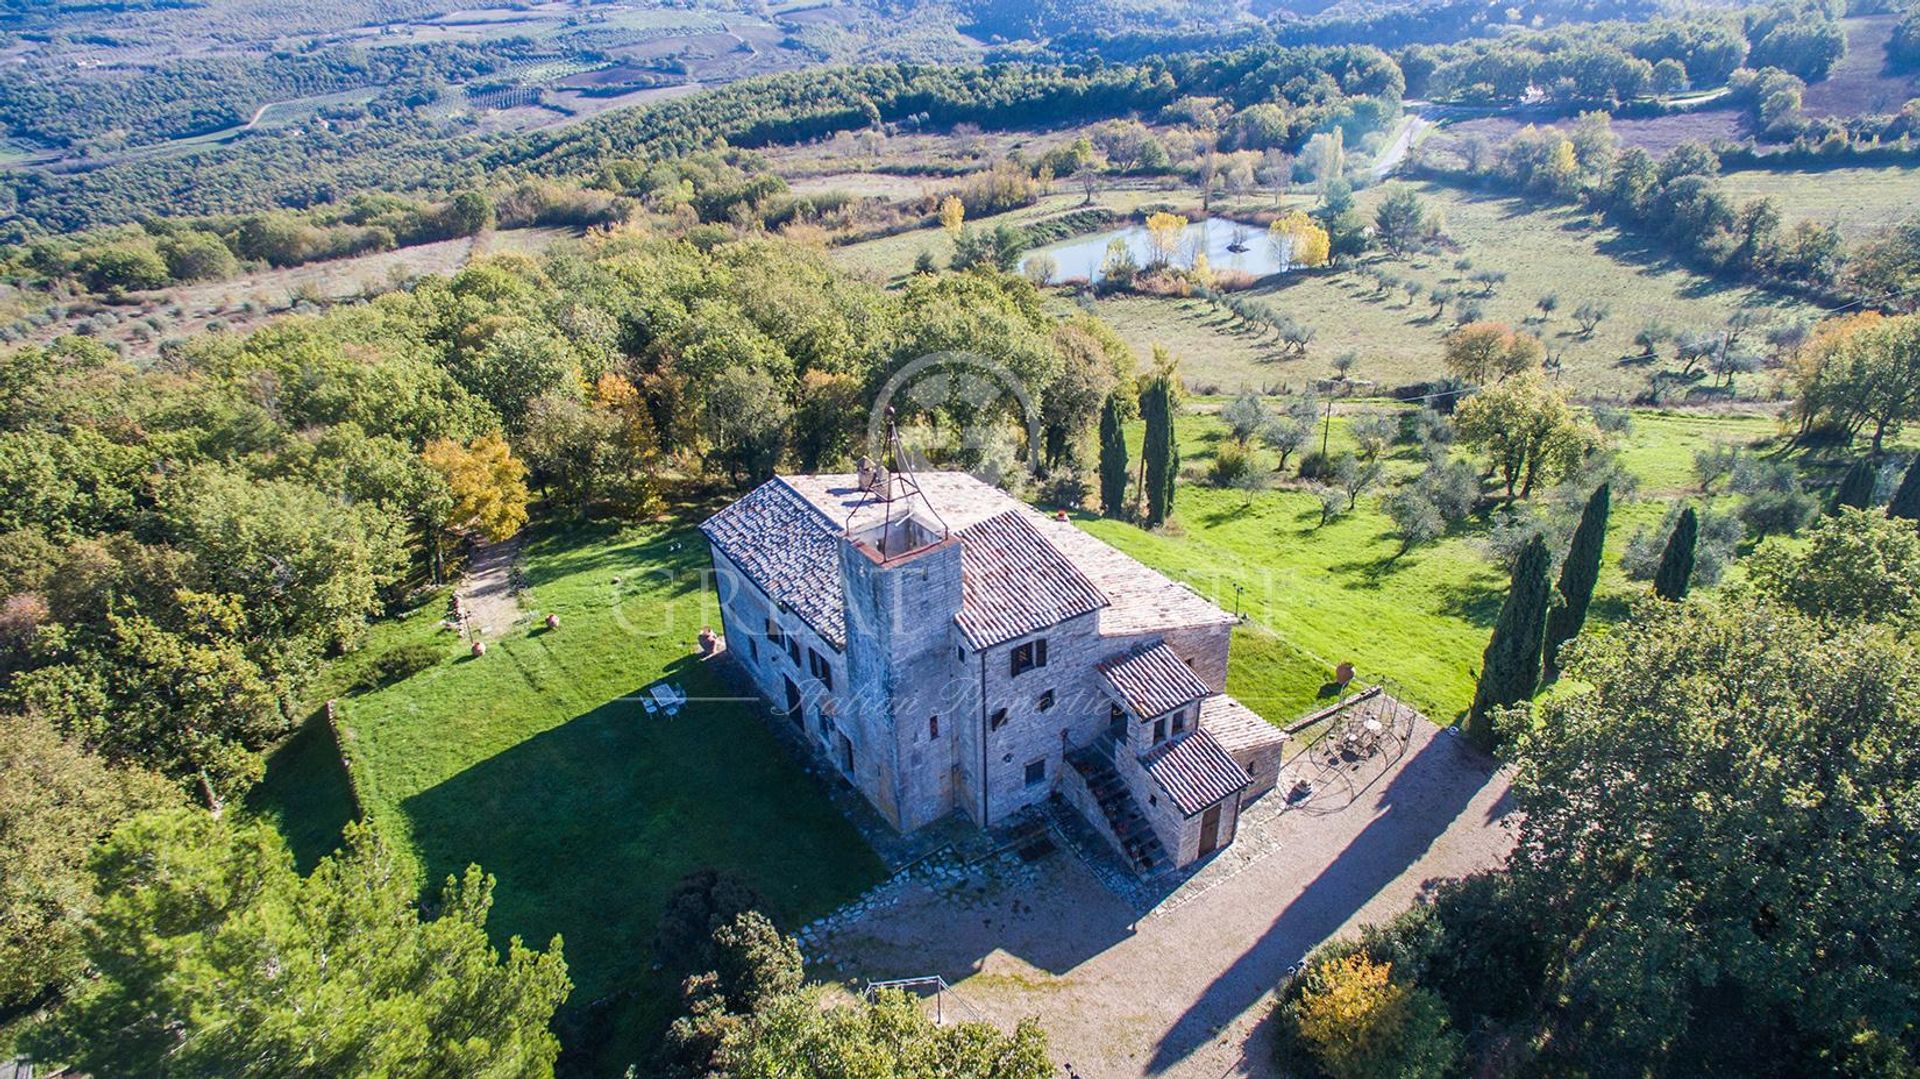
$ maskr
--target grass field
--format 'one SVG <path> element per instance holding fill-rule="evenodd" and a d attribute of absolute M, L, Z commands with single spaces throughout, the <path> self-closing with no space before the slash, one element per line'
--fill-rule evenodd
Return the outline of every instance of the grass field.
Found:
<path fill-rule="evenodd" d="M 1764 196 L 1773 197 L 1787 224 L 1800 220 L 1836 223 L 1845 237 L 1853 241 L 1900 222 L 1920 211 L 1920 165 L 1888 165 L 1869 167 L 1848 167 L 1819 170 L 1753 169 L 1724 173 L 1722 187 L 1736 202 Z"/>
<path fill-rule="evenodd" d="M 1196 399 L 1177 427 L 1186 482 L 1178 491 L 1174 521 L 1155 533 L 1088 514 L 1079 518 L 1082 527 L 1147 564 L 1197 588 L 1224 609 L 1245 611 L 1250 621 L 1235 632 L 1228 690 L 1272 722 L 1284 723 L 1315 708 L 1337 662 L 1352 661 L 1364 681 L 1381 681 L 1440 723 L 1452 722 L 1469 704 L 1480 659 L 1507 586 L 1505 573 L 1489 562 L 1483 546 L 1490 520 L 1472 517 L 1435 542 L 1395 558 L 1400 542 L 1379 500 L 1387 486 L 1362 496 L 1355 511 L 1321 528 L 1317 498 L 1302 488 L 1276 489 L 1247 497 L 1199 482 L 1224 434 L 1216 399 Z M 1762 449 L 1779 434 L 1779 423 L 1770 413 L 1639 412 L 1630 431 L 1615 442 L 1625 465 L 1640 478 L 1639 498 L 1615 503 L 1595 613 L 1602 620 L 1623 615 L 1628 599 L 1646 589 L 1625 579 L 1617 557 L 1634 530 L 1657 524 L 1673 499 L 1690 495 L 1692 454 L 1721 441 Z M 1361 402 L 1335 414 L 1330 437 L 1335 452 L 1352 447 L 1345 424 L 1352 413 L 1393 405 Z M 1388 461 L 1391 480 L 1422 467 L 1415 450 L 1402 449 Z"/>
<path fill-rule="evenodd" d="M 1634 351 L 1630 338 L 1651 318 L 1675 327 L 1719 327 L 1736 310 L 1753 307 L 1772 319 L 1812 313 L 1806 305 L 1754 289 L 1729 286 L 1689 271 L 1610 228 L 1596 228 L 1568 208 L 1532 206 L 1519 200 L 1480 196 L 1426 183 L 1417 188 L 1431 209 L 1441 214 L 1459 250 L 1380 263 L 1395 276 L 1460 290 L 1475 289 L 1463 279 L 1476 270 L 1497 270 L 1509 275 L 1490 297 L 1479 298 L 1486 317 L 1531 329 L 1561 359 L 1563 385 L 1583 397 L 1628 400 L 1646 388 L 1649 370 L 1621 359 Z M 1135 343 L 1161 342 L 1181 356 L 1189 384 L 1229 391 L 1286 385 L 1296 388 L 1329 374 L 1330 359 L 1349 351 L 1358 355 L 1354 375 L 1389 388 L 1439 377 L 1442 342 L 1453 323 L 1451 315 L 1435 319 L 1434 306 L 1423 297 L 1410 303 L 1404 293 L 1378 294 L 1372 282 L 1352 272 L 1287 275 L 1255 291 L 1255 295 L 1316 329 L 1317 336 L 1304 356 L 1291 355 L 1272 332 L 1255 332 L 1201 301 L 1116 295 L 1097 301 L 1097 311 Z M 1589 337 L 1581 335 L 1569 312 L 1587 300 L 1607 305 L 1612 312 Z M 1767 395 L 1771 378 L 1762 373 L 1742 377 L 1735 388 L 1745 397 Z M 1560 299 L 1557 314 L 1541 322 L 1533 305 L 1549 291 Z M 1382 196 L 1383 187 L 1362 194 L 1363 208 Z M 1469 271 L 1454 268 L 1460 258 L 1472 260 Z"/>
<path fill-rule="evenodd" d="M 766 897 L 779 924 L 793 927 L 851 898 L 883 875 L 878 858 L 767 728 L 755 705 L 737 700 L 690 648 L 697 630 L 718 620 L 702 583 L 706 544 L 689 529 L 586 527 L 538 535 L 526 552 L 526 608 L 562 616 L 559 631 L 513 629 L 492 642 L 485 657 L 468 659 L 454 636 L 439 629 L 438 602 L 379 628 L 369 647 L 328 672 L 335 686 L 349 685 L 370 658 L 403 642 L 434 641 L 446 650 L 445 662 L 398 684 L 341 700 L 342 724 L 367 812 L 428 888 L 475 862 L 499 879 L 490 928 L 498 941 L 515 934 L 542 948 L 553 934 L 563 934 L 577 1007 L 624 988 L 638 990 L 619 1007 L 620 1049 L 634 1060 L 669 1014 L 675 986 L 652 968 L 652 936 L 668 889 L 691 870 L 711 866 L 737 871 Z M 256 809 L 285 821 L 306 865 L 339 822 L 340 789 L 321 738 L 281 750 Z M 666 676 L 694 699 L 676 720 L 648 718 L 632 694 Z"/>
<path fill-rule="evenodd" d="M 1656 248 L 1567 207 L 1478 194 L 1433 182 L 1413 185 L 1431 210 L 1441 215 L 1456 250 L 1378 262 L 1398 277 L 1478 293 L 1466 276 L 1482 269 L 1508 274 L 1490 297 L 1478 297 L 1485 317 L 1524 327 L 1542 336 L 1549 354 L 1560 357 L 1563 385 L 1583 397 L 1626 401 L 1645 391 L 1653 368 L 1622 361 L 1635 351 L 1631 338 L 1650 319 L 1678 328 L 1718 327 L 1739 309 L 1757 310 L 1769 321 L 1818 314 L 1810 305 L 1761 290 L 1726 284 L 1678 265 Z M 1425 297 L 1411 302 L 1400 292 L 1379 296 L 1372 282 L 1350 271 L 1283 275 L 1253 294 L 1318 331 L 1305 356 L 1290 356 L 1270 331 L 1255 333 L 1201 301 L 1120 295 L 1098 299 L 1096 310 L 1142 351 L 1155 341 L 1179 353 L 1190 385 L 1230 391 L 1287 385 L 1297 388 L 1328 374 L 1331 359 L 1350 350 L 1359 357 L 1353 376 L 1391 387 L 1437 378 L 1443 337 L 1453 327 L 1452 312 L 1438 319 Z M 933 227 L 833 249 L 838 262 L 883 282 L 900 279 L 923 250 L 945 265 L 952 247 L 943 231 Z M 1150 204 L 1198 205 L 1197 193 L 1183 188 L 1141 187 L 1101 191 L 1097 203 L 1125 214 Z M 1059 192 L 1030 207 L 991 219 L 1020 225 L 1077 207 L 1080 194 Z M 1570 312 L 1590 300 L 1612 311 L 1590 337 L 1581 334 Z M 1742 397 L 1768 396 L 1773 386 L 1768 374 L 1742 375 L 1735 388 Z M 1560 299 L 1557 314 L 1540 322 L 1534 303 L 1549 292 Z M 1368 212 L 1396 182 L 1361 192 L 1358 206 Z M 1064 312 L 1072 299 L 1057 291 L 1055 309 Z M 1288 196 L 1289 203 L 1305 205 L 1308 195 Z M 1472 263 L 1468 271 L 1455 268 L 1463 257 Z"/>

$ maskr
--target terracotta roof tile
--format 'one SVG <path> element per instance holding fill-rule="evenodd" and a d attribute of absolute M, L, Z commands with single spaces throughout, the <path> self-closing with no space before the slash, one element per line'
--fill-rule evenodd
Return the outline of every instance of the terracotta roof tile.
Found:
<path fill-rule="evenodd" d="M 1226 694 L 1208 696 L 1201 704 L 1199 726 L 1214 737 L 1229 754 L 1258 751 L 1285 742 L 1289 737 L 1286 733 Z"/>

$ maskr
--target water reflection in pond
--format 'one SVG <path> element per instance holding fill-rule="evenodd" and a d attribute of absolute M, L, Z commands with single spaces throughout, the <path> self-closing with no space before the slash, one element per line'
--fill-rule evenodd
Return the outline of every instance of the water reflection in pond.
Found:
<path fill-rule="evenodd" d="M 1204 251 L 1213 271 L 1239 270 L 1259 277 L 1274 273 L 1283 268 L 1263 228 L 1222 217 L 1213 217 L 1189 225 L 1183 232 L 1172 262 L 1177 267 L 1191 266 L 1197 253 Z M 1151 234 L 1145 226 L 1137 224 L 1039 247 L 1022 258 L 1022 269 L 1034 256 L 1044 254 L 1054 260 L 1053 282 L 1080 279 L 1098 282 L 1110 242 L 1117 237 L 1125 241 L 1136 264 L 1143 267 L 1154 261 L 1155 252 Z"/>

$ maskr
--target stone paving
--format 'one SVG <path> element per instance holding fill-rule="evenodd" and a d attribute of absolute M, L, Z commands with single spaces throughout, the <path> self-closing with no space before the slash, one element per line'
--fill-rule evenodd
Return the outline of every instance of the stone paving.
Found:
<path fill-rule="evenodd" d="M 1046 822 L 1056 850 L 1028 861 L 1012 848 L 976 857 L 945 850 L 915 864 L 799 934 L 815 976 L 849 982 L 938 975 L 953 987 L 958 1010 L 1006 1025 L 1035 1014 L 1049 1030 L 1056 1058 L 1081 1077 L 1268 1075 L 1268 1013 L 1274 987 L 1319 942 L 1404 910 L 1427 881 L 1499 866 L 1511 846 L 1506 781 L 1491 761 L 1454 735 L 1416 719 L 1394 750 L 1348 760 L 1336 752 L 1300 753 L 1288 767 L 1321 780 L 1314 795 L 1289 808 L 1285 799 L 1292 779 L 1245 811 L 1236 842 L 1192 872 L 1139 883 L 1088 855 L 1065 819 Z"/>

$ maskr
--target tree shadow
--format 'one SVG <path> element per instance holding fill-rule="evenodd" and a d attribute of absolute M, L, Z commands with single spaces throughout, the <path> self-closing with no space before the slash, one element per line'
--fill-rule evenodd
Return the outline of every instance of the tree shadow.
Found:
<path fill-rule="evenodd" d="M 1505 599 L 1505 589 L 1462 582 L 1448 582 L 1440 585 L 1440 610 L 1442 614 L 1461 619 L 1481 628 L 1490 629 L 1496 621 Z"/>
<path fill-rule="evenodd" d="M 1373 806 L 1375 818 L 1277 915 L 1266 931 L 1211 985 L 1162 1038 L 1144 1071 L 1155 1076 L 1173 1069 L 1279 983 L 1287 968 L 1335 933 L 1385 887 L 1419 861 L 1476 796 L 1493 774 L 1493 761 L 1469 747 L 1462 738 L 1441 735 L 1430 739 L 1379 794 Z"/>

